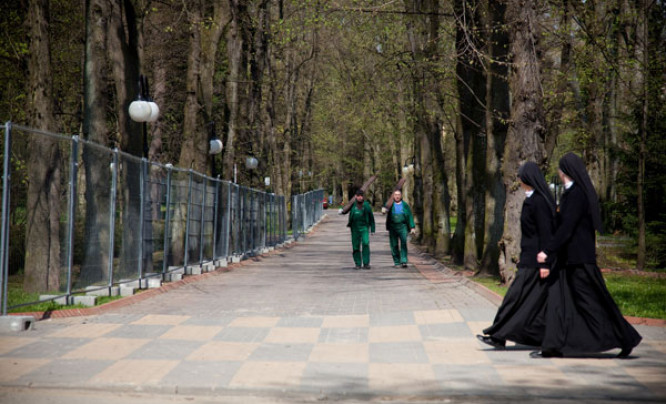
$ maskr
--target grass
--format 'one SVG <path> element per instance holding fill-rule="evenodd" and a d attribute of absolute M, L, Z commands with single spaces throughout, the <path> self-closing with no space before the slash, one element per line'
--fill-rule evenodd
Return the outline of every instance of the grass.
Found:
<path fill-rule="evenodd" d="M 8 307 L 30 302 L 38 302 L 37 303 L 25 306 L 16 307 L 8 310 L 9 313 L 36 312 L 53 311 L 66 309 L 85 308 L 89 307 L 81 304 L 71 305 L 61 305 L 52 300 L 51 301 L 39 302 L 38 301 L 40 294 L 60 295 L 63 292 L 58 291 L 46 293 L 29 293 L 23 290 L 23 285 L 22 274 L 10 276 L 8 287 Z M 98 306 L 121 298 L 121 296 L 102 296 L 96 298 L 96 306 Z"/>
<path fill-rule="evenodd" d="M 666 319 L 666 278 L 662 278 L 641 274 L 611 273 L 603 273 L 607 287 L 613 298 L 619 307 L 623 315 L 659 319 Z M 499 278 L 485 277 L 469 278 L 502 296 L 506 293 L 507 287 L 500 284 Z"/>

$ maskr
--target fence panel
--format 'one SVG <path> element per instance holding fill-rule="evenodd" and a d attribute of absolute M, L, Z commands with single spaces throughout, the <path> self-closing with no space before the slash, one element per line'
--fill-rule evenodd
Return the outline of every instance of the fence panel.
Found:
<path fill-rule="evenodd" d="M 153 162 L 71 136 L 64 136 L 8 123 L 2 126 L 5 136 L 0 137 L 2 156 L 2 221 L 0 241 L 0 297 L 2 312 L 30 310 L 29 304 L 64 298 L 67 303 L 73 295 L 175 271 L 188 266 L 237 255 L 253 254 L 268 246 L 273 246 L 286 241 L 288 229 L 286 198 L 215 179 L 195 172 Z M 296 238 L 321 217 L 321 194 L 316 192 L 295 196 L 291 202 L 293 233 Z M 38 237 L 26 238 L 32 224 L 39 226 Z"/>

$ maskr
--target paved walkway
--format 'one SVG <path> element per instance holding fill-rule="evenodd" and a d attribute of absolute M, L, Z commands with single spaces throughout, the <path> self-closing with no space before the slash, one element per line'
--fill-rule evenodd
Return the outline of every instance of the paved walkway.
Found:
<path fill-rule="evenodd" d="M 0 403 L 45 402 L 88 402 L 96 397 L 110 403 L 199 402 L 395 401 L 502 402 L 595 402 L 618 401 L 666 402 L 666 327 L 637 326 L 645 340 L 628 360 L 614 359 L 614 352 L 586 358 L 529 359 L 530 346 L 510 346 L 504 351 L 494 351 L 473 337 L 491 322 L 497 306 L 426 257 L 412 252 L 408 269 L 393 268 L 382 216 L 376 216 L 378 233 L 371 238 L 372 270 L 354 270 L 346 219 L 331 212 L 308 238 L 282 251 L 169 291 L 137 303 L 94 316 L 39 321 L 31 331 L 0 335 Z"/>

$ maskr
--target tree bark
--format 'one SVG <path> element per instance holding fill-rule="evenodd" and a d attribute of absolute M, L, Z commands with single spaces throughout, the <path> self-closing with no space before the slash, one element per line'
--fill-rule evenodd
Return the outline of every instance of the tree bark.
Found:
<path fill-rule="evenodd" d="M 103 280 L 108 276 L 108 247 L 110 239 L 109 224 L 110 173 L 108 162 L 93 148 L 84 146 L 82 152 L 85 171 L 85 198 L 86 202 L 85 239 L 85 256 L 81 271 L 80 281 L 86 285 Z M 110 12 L 104 0 L 86 0 L 86 33 L 84 79 L 84 113 L 83 132 L 84 138 L 98 144 L 106 145 L 110 139 L 106 119 L 106 112 L 108 95 L 104 93 L 106 65 L 106 44 L 108 29 L 107 18 Z"/>
<path fill-rule="evenodd" d="M 505 12 L 506 8 L 504 2 L 491 0 L 488 7 L 490 35 L 488 46 L 488 52 L 491 58 L 488 67 L 486 103 L 486 126 L 487 136 L 485 193 L 484 238 L 484 249 L 479 272 L 493 275 L 498 274 L 499 242 L 504 230 L 504 209 L 506 197 L 502 179 L 502 165 L 507 129 L 507 123 L 510 113 L 508 75 L 508 35 L 505 28 Z"/>
<path fill-rule="evenodd" d="M 28 161 L 27 219 L 25 237 L 25 254 L 24 290 L 28 292 L 38 292 L 57 291 L 60 287 L 60 269 L 61 265 L 59 232 L 61 176 L 61 151 L 57 140 L 43 136 L 32 136 L 29 144 L 31 157 Z M 48 0 L 30 0 L 28 6 L 29 44 L 30 56 L 28 60 L 29 78 L 29 122 L 31 127 L 43 130 L 56 131 L 56 124 L 53 109 L 53 89 L 49 30 L 50 24 Z"/>
<path fill-rule="evenodd" d="M 511 116 L 504 153 L 503 176 L 506 193 L 506 204 L 504 212 L 504 233 L 500 242 L 500 275 L 505 282 L 511 282 L 515 276 L 520 250 L 520 215 L 524 194 L 520 188 L 517 178 L 517 172 L 520 165 L 527 161 L 542 162 L 544 153 L 545 119 L 543 110 L 538 39 L 539 37 L 536 7 L 534 3 L 524 0 L 511 0 L 507 3 L 506 18 L 510 28 L 510 51 L 513 63 L 510 78 L 512 101 Z"/>

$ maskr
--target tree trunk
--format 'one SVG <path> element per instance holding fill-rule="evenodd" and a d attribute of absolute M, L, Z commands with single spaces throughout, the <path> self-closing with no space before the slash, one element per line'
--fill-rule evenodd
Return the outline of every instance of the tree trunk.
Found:
<path fill-rule="evenodd" d="M 490 40 L 488 44 L 488 51 L 492 59 L 488 65 L 486 105 L 490 106 L 486 110 L 487 149 L 486 154 L 486 174 L 484 249 L 479 272 L 487 274 L 498 274 L 499 242 L 504 230 L 504 209 L 506 196 L 502 180 L 502 164 L 507 128 L 507 123 L 510 113 L 508 75 L 508 36 L 505 29 L 505 12 L 506 8 L 504 2 L 490 1 L 489 7 L 490 23 Z"/>
<path fill-rule="evenodd" d="M 520 214 L 524 195 L 517 179 L 517 172 L 520 165 L 527 161 L 542 162 L 544 153 L 543 148 L 545 129 L 545 121 L 542 100 L 538 38 L 539 38 L 537 15 L 535 9 L 536 5 L 527 0 L 512 0 L 507 3 L 506 20 L 512 22 L 510 30 L 510 50 L 513 60 L 510 82 L 512 97 L 511 115 L 504 155 L 503 173 L 506 192 L 506 204 L 504 212 L 505 229 L 500 244 L 500 275 L 505 282 L 511 282 L 514 278 L 520 252 Z"/>
<path fill-rule="evenodd" d="M 637 191 L 637 210 L 638 232 L 637 265 L 637 270 L 644 270 L 646 263 L 646 224 L 645 201 L 644 188 L 645 190 L 645 170 L 647 150 L 646 151 L 647 137 L 649 104 L 648 106 L 649 86 L 649 39 L 648 28 L 649 24 L 648 15 L 648 0 L 642 0 L 640 8 L 642 23 L 636 33 L 643 39 L 637 41 L 642 47 L 642 59 L 641 63 L 643 92 L 642 96 L 641 117 L 638 160 Z"/>
<path fill-rule="evenodd" d="M 106 279 L 108 272 L 108 248 L 111 235 L 109 231 L 110 174 L 108 161 L 94 149 L 84 146 L 82 153 L 85 171 L 85 197 L 86 203 L 85 236 L 85 256 L 81 271 L 80 281 L 86 285 Z M 106 120 L 107 96 L 104 92 L 106 65 L 106 42 L 108 30 L 107 22 L 110 11 L 106 7 L 106 2 L 102 0 L 86 0 L 86 32 L 84 82 L 84 113 L 83 132 L 84 138 L 98 144 L 106 145 L 110 139 Z"/>
<path fill-rule="evenodd" d="M 238 128 L 240 124 L 239 106 L 240 98 L 240 81 L 243 80 L 243 50 L 242 17 L 244 6 L 240 0 L 230 0 L 230 27 L 227 40 L 227 45 L 229 69 L 227 91 L 227 105 L 229 112 L 228 128 L 223 160 L 223 177 L 227 179 L 233 180 L 234 167 L 235 161 L 235 142 L 238 136 Z"/>
<path fill-rule="evenodd" d="M 59 232 L 61 176 L 61 152 L 57 140 L 43 136 L 33 136 L 29 144 L 31 157 L 28 161 L 27 217 L 25 237 L 25 263 L 24 290 L 28 292 L 37 292 L 58 291 L 60 287 L 60 269 L 61 265 Z M 28 6 L 28 22 L 30 33 L 28 66 L 29 72 L 29 122 L 31 127 L 43 130 L 55 131 L 56 127 L 53 109 L 53 91 L 49 29 L 49 0 L 30 0 Z"/>

